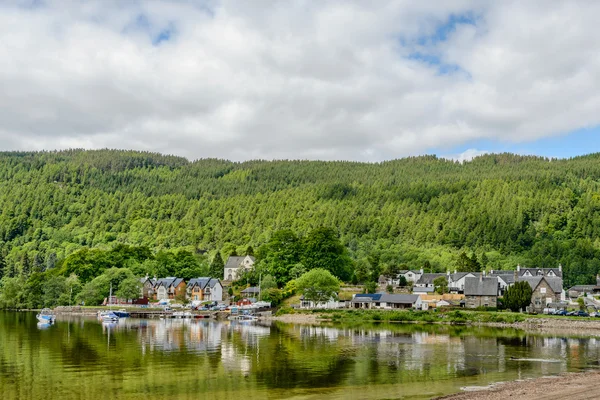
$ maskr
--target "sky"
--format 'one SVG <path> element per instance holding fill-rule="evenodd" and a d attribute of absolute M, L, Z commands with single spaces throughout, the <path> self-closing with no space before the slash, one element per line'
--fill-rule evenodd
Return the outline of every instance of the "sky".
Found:
<path fill-rule="evenodd" d="M 251 1 L 217 0 L 88 0 L 2 0 L 0 4 L 0 150 L 49 150 L 71 148 L 111 148 L 143 150 L 184 156 L 190 159 L 213 157 L 239 161 L 251 159 L 305 159 L 378 161 L 425 154 L 464 160 L 490 152 L 508 152 L 564 158 L 600 151 L 600 35 L 596 34 L 600 2 L 593 0 L 550 2 L 543 0 L 513 1 L 452 0 L 423 2 L 404 0 L 319 0 L 255 0 Z"/>

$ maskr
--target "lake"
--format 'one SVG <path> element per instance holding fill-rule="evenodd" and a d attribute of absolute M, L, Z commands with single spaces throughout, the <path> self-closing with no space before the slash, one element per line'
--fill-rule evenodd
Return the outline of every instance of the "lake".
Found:
<path fill-rule="evenodd" d="M 520 330 L 431 325 L 307 326 L 276 323 L 254 324 L 200 320 L 161 320 L 127 319 L 113 325 L 102 324 L 94 319 L 63 317 L 48 328 L 38 326 L 34 313 L 0 312 L 0 394 L 2 399 L 228 399 L 424 399 L 459 391 L 462 386 L 482 386 L 494 382 L 534 377 L 595 368 L 600 360 L 600 347 L 596 338 L 570 338 L 527 334 Z"/>

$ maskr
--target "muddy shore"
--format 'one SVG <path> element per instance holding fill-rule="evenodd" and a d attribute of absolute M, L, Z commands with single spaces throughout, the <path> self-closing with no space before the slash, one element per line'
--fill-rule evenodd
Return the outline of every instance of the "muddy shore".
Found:
<path fill-rule="evenodd" d="M 571 373 L 558 376 L 552 376 L 518 381 L 499 383 L 483 388 L 463 388 L 465 391 L 461 393 L 437 398 L 437 400 L 503 400 L 507 398 L 516 399 L 554 400 L 563 399 L 575 400 L 592 399 L 600 399 L 600 371 L 590 371 L 592 372 L 575 373 Z"/>

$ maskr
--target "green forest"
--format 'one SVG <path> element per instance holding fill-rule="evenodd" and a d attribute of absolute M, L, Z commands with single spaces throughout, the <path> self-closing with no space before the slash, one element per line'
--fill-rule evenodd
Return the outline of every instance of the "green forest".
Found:
<path fill-rule="evenodd" d="M 280 287 L 299 270 L 328 266 L 323 258 L 333 257 L 331 272 L 346 281 L 363 282 L 375 279 L 381 273 L 400 268 L 424 268 L 431 271 L 453 270 L 465 263 L 465 254 L 480 269 L 514 269 L 517 264 L 526 267 L 563 267 L 566 286 L 594 283 L 600 267 L 600 153 L 563 160 L 510 154 L 483 155 L 465 164 L 428 155 L 375 163 L 280 160 L 235 162 L 216 159 L 188 160 L 180 157 L 144 152 L 108 150 L 70 150 L 51 152 L 0 152 L 0 291 L 5 295 L 15 288 L 34 285 L 45 288 L 49 279 L 61 281 L 56 290 L 60 292 L 76 278 L 81 286 L 111 269 L 127 269 L 127 278 L 144 274 L 217 274 L 209 268 L 216 257 L 225 261 L 230 254 L 245 254 L 255 248 L 258 261 L 272 270 Z M 29 305 L 43 302 L 43 292 Z M 280 255 L 282 242 L 288 247 Z"/>

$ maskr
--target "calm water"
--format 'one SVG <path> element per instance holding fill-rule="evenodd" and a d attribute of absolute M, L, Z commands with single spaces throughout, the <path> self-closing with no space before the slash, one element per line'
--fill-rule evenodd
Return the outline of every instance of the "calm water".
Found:
<path fill-rule="evenodd" d="M 33 313 L 0 313 L 0 399 L 189 399 L 369 399 L 426 398 L 459 391 L 461 386 L 482 385 L 494 382 L 574 371 L 597 367 L 600 356 L 599 341 L 594 338 L 569 338 L 529 335 L 517 330 L 436 326 L 384 325 L 365 327 L 314 327 L 278 324 L 264 325 L 247 325 L 225 322 L 190 320 L 151 320 L 129 319 L 109 327 L 92 319 L 73 318 L 60 320 L 48 329 L 39 328 Z"/>

